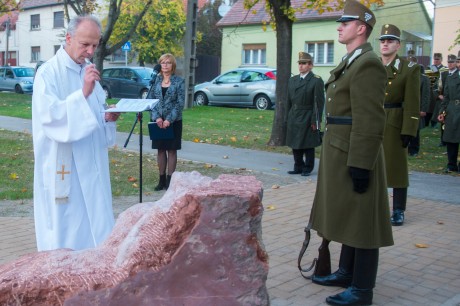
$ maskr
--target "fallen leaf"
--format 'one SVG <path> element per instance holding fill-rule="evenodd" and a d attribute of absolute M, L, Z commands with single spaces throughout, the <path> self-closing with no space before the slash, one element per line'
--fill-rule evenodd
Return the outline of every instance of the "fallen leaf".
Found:
<path fill-rule="evenodd" d="M 208 169 L 213 168 L 213 165 L 211 164 L 206 164 L 205 163 L 204 168 Z"/>
<path fill-rule="evenodd" d="M 230 158 L 226 155 L 222 157 L 224 158 L 222 159 L 226 159 Z"/>
<path fill-rule="evenodd" d="M 272 168 L 273 171 L 279 171 L 279 169 L 277 168 Z"/>
<path fill-rule="evenodd" d="M 134 188 L 138 188 L 139 186 L 135 183 L 133 183 L 132 186 Z"/>
<path fill-rule="evenodd" d="M 274 210 L 275 208 L 275 206 L 273 205 L 268 205 L 266 208 L 266 210 Z"/>
<path fill-rule="evenodd" d="M 128 181 L 131 182 L 137 182 L 137 179 L 135 177 L 129 176 L 128 177 Z"/>
<path fill-rule="evenodd" d="M 28 189 L 26 188 L 22 188 L 21 191 L 22 192 L 24 193 L 28 191 Z"/>
<path fill-rule="evenodd" d="M 199 138 L 195 138 L 194 137 L 193 142 L 198 143 L 200 142 L 200 139 Z"/>
<path fill-rule="evenodd" d="M 280 186 L 275 184 L 274 186 L 273 184 L 271 188 L 274 189 L 279 189 L 280 187 Z"/>
<path fill-rule="evenodd" d="M 438 219 L 437 224 L 443 225 L 444 223 L 444 222 L 439 220 Z"/>
<path fill-rule="evenodd" d="M 230 139 L 232 142 L 236 142 L 237 140 L 238 139 L 234 136 L 230 137 Z"/>
<path fill-rule="evenodd" d="M 423 243 L 418 243 L 414 245 L 418 248 L 428 248 L 428 245 Z"/>
<path fill-rule="evenodd" d="M 18 177 L 17 173 L 10 173 L 9 178 L 13 180 L 15 180 L 19 179 L 19 175 Z"/>

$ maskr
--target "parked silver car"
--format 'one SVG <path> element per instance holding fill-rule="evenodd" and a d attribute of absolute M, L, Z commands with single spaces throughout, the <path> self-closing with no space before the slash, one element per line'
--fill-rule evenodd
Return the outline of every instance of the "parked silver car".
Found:
<path fill-rule="evenodd" d="M 107 68 L 103 70 L 100 82 L 106 94 L 107 98 L 146 98 L 150 86 L 150 82 L 154 68 L 146 67 L 118 67 L 116 68 Z"/>
<path fill-rule="evenodd" d="M 209 82 L 199 84 L 194 87 L 194 100 L 196 105 L 204 105 L 213 104 L 247 106 L 254 106 L 260 110 L 270 109 L 276 102 L 275 90 L 276 88 L 276 69 L 270 68 L 261 68 L 250 67 L 246 68 L 239 68 L 226 72 Z"/>
<path fill-rule="evenodd" d="M 0 91 L 13 91 L 20 94 L 27 93 L 31 93 L 33 90 L 34 68 L 29 67 L 15 66 L 2 66 L 0 69 Z"/>

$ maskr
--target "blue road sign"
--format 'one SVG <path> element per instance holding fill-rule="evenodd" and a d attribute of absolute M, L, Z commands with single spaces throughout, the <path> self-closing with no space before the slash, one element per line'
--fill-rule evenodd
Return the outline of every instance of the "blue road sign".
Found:
<path fill-rule="evenodd" d="M 122 46 L 122 50 L 125 51 L 130 51 L 131 49 L 131 45 L 130 41 L 128 41 Z"/>

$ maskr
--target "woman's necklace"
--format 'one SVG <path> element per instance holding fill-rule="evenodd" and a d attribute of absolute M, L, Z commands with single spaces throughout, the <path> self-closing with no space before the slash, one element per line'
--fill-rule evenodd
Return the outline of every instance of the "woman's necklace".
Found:
<path fill-rule="evenodd" d="M 163 79 L 163 84 L 166 85 L 170 84 L 170 79 L 166 80 L 167 79 Z"/>

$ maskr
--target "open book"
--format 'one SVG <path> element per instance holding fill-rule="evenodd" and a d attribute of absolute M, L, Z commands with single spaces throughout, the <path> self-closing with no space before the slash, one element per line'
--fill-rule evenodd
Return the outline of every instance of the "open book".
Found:
<path fill-rule="evenodd" d="M 109 108 L 104 111 L 105 112 L 139 112 L 151 110 L 154 106 L 160 100 L 156 99 L 122 99 L 117 103 L 115 108 Z"/>

